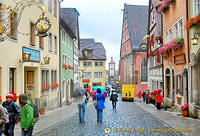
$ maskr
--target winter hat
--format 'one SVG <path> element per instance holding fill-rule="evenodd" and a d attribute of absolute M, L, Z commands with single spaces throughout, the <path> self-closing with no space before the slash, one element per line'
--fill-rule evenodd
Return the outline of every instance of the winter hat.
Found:
<path fill-rule="evenodd" d="M 28 96 L 25 94 L 21 94 L 20 93 L 19 98 L 20 103 L 26 103 L 28 100 Z"/>
<path fill-rule="evenodd" d="M 13 98 L 13 95 L 9 93 L 9 94 L 6 95 L 6 99 L 9 98 Z"/>

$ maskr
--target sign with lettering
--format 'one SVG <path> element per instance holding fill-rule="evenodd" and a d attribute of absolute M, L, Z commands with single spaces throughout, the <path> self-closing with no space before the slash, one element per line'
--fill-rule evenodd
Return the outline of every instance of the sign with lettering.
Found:
<path fill-rule="evenodd" d="M 182 64 L 186 63 L 185 57 L 185 53 L 177 55 L 174 56 L 174 63 L 177 64 Z"/>
<path fill-rule="evenodd" d="M 82 82 L 90 82 L 90 79 L 82 79 Z"/>
<path fill-rule="evenodd" d="M 23 47 L 22 50 L 22 54 L 26 53 L 30 53 L 30 61 L 36 62 L 40 62 L 40 51 L 34 50 L 29 48 Z"/>

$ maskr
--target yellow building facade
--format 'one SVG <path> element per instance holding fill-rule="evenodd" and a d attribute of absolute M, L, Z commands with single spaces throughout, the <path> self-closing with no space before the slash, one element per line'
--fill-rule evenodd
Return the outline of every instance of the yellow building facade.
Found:
<path fill-rule="evenodd" d="M 25 6 L 23 13 L 17 13 L 17 17 L 21 16 L 18 26 L 10 33 L 9 38 L 4 41 L 0 42 L 0 93 L 4 102 L 6 94 L 10 92 L 8 91 L 14 92 L 18 95 L 22 93 L 25 93 L 31 96 L 33 102 L 40 107 L 46 107 L 46 109 L 52 109 L 58 107 L 60 102 L 59 99 L 60 95 L 58 82 L 59 84 L 59 1 L 57 0 L 47 1 L 49 0 L 39 0 L 38 3 L 31 6 Z M 47 34 L 49 35 L 43 38 L 39 38 L 35 29 L 34 26 L 42 12 L 38 7 L 39 4 L 41 4 L 45 7 L 46 11 L 45 17 L 46 15 L 51 23 L 51 27 Z M 11 0 L 2 0 L 0 3 L 2 5 L 10 5 L 11 9 L 15 7 L 16 3 Z M 24 62 L 23 57 L 26 53 L 30 53 L 30 59 Z M 50 58 L 49 64 L 45 64 L 44 59 L 46 58 Z M 4 18 L 5 15 L 2 14 L 0 18 Z M 1 22 L 2 26 L 3 26 L 5 22 Z"/>
<path fill-rule="evenodd" d="M 105 88 L 106 82 L 106 52 L 104 47 L 102 43 L 98 42 L 94 42 L 96 41 L 93 39 L 80 39 L 80 44 L 79 63 L 79 79 L 80 87 L 88 88 L 92 88 L 94 86 L 101 86 Z"/>
<path fill-rule="evenodd" d="M 106 60 L 79 60 L 80 67 L 79 65 L 79 70 L 80 76 L 79 74 L 80 79 L 79 84 L 80 82 L 80 87 L 88 88 L 92 88 L 94 86 L 101 86 L 105 88 L 106 82 L 106 73 L 105 69 L 106 65 Z M 87 66 L 83 64 L 85 63 L 89 63 L 87 62 L 91 63 L 91 66 Z M 97 64 L 95 67 L 95 63 L 102 64 L 101 66 L 97 66 Z"/>

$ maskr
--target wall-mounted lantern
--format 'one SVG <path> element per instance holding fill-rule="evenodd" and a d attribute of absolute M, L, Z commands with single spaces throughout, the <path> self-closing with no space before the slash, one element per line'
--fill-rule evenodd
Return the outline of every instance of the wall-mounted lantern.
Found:
<path fill-rule="evenodd" d="M 193 38 L 191 40 L 192 45 L 197 45 L 198 43 L 198 38 L 196 38 L 195 34 L 198 34 L 200 37 L 200 33 L 195 33 Z"/>
<path fill-rule="evenodd" d="M 30 59 L 31 53 L 27 52 L 23 53 L 23 60 L 24 62 L 28 62 Z"/>
<path fill-rule="evenodd" d="M 49 64 L 50 62 L 50 57 L 46 56 L 44 58 L 44 64 Z"/>

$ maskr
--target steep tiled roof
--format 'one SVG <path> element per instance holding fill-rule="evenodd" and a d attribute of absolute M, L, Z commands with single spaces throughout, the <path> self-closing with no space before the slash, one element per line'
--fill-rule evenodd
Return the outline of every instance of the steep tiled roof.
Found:
<path fill-rule="evenodd" d="M 65 30 L 72 38 L 76 38 L 75 34 L 73 32 L 71 29 L 61 17 L 60 22 L 61 25 Z"/>
<path fill-rule="evenodd" d="M 93 39 L 80 39 L 80 48 L 79 59 L 85 59 L 87 58 L 84 58 L 83 53 L 84 50 L 92 50 L 93 55 L 92 59 L 97 60 L 106 60 L 106 52 L 104 47 L 102 43 L 98 42 L 94 42 L 96 41 Z"/>
<path fill-rule="evenodd" d="M 129 5 L 125 4 L 124 7 L 127 15 L 128 27 L 130 37 L 131 45 L 131 50 L 140 50 L 139 44 L 140 45 L 142 41 L 144 36 L 147 35 L 148 15 L 148 6 L 134 5 Z"/>
<path fill-rule="evenodd" d="M 78 23 L 78 18 L 79 14 L 77 10 L 75 9 L 77 8 L 61 8 L 61 17 L 68 25 L 72 30 L 74 34 L 77 34 L 79 24 Z"/>

